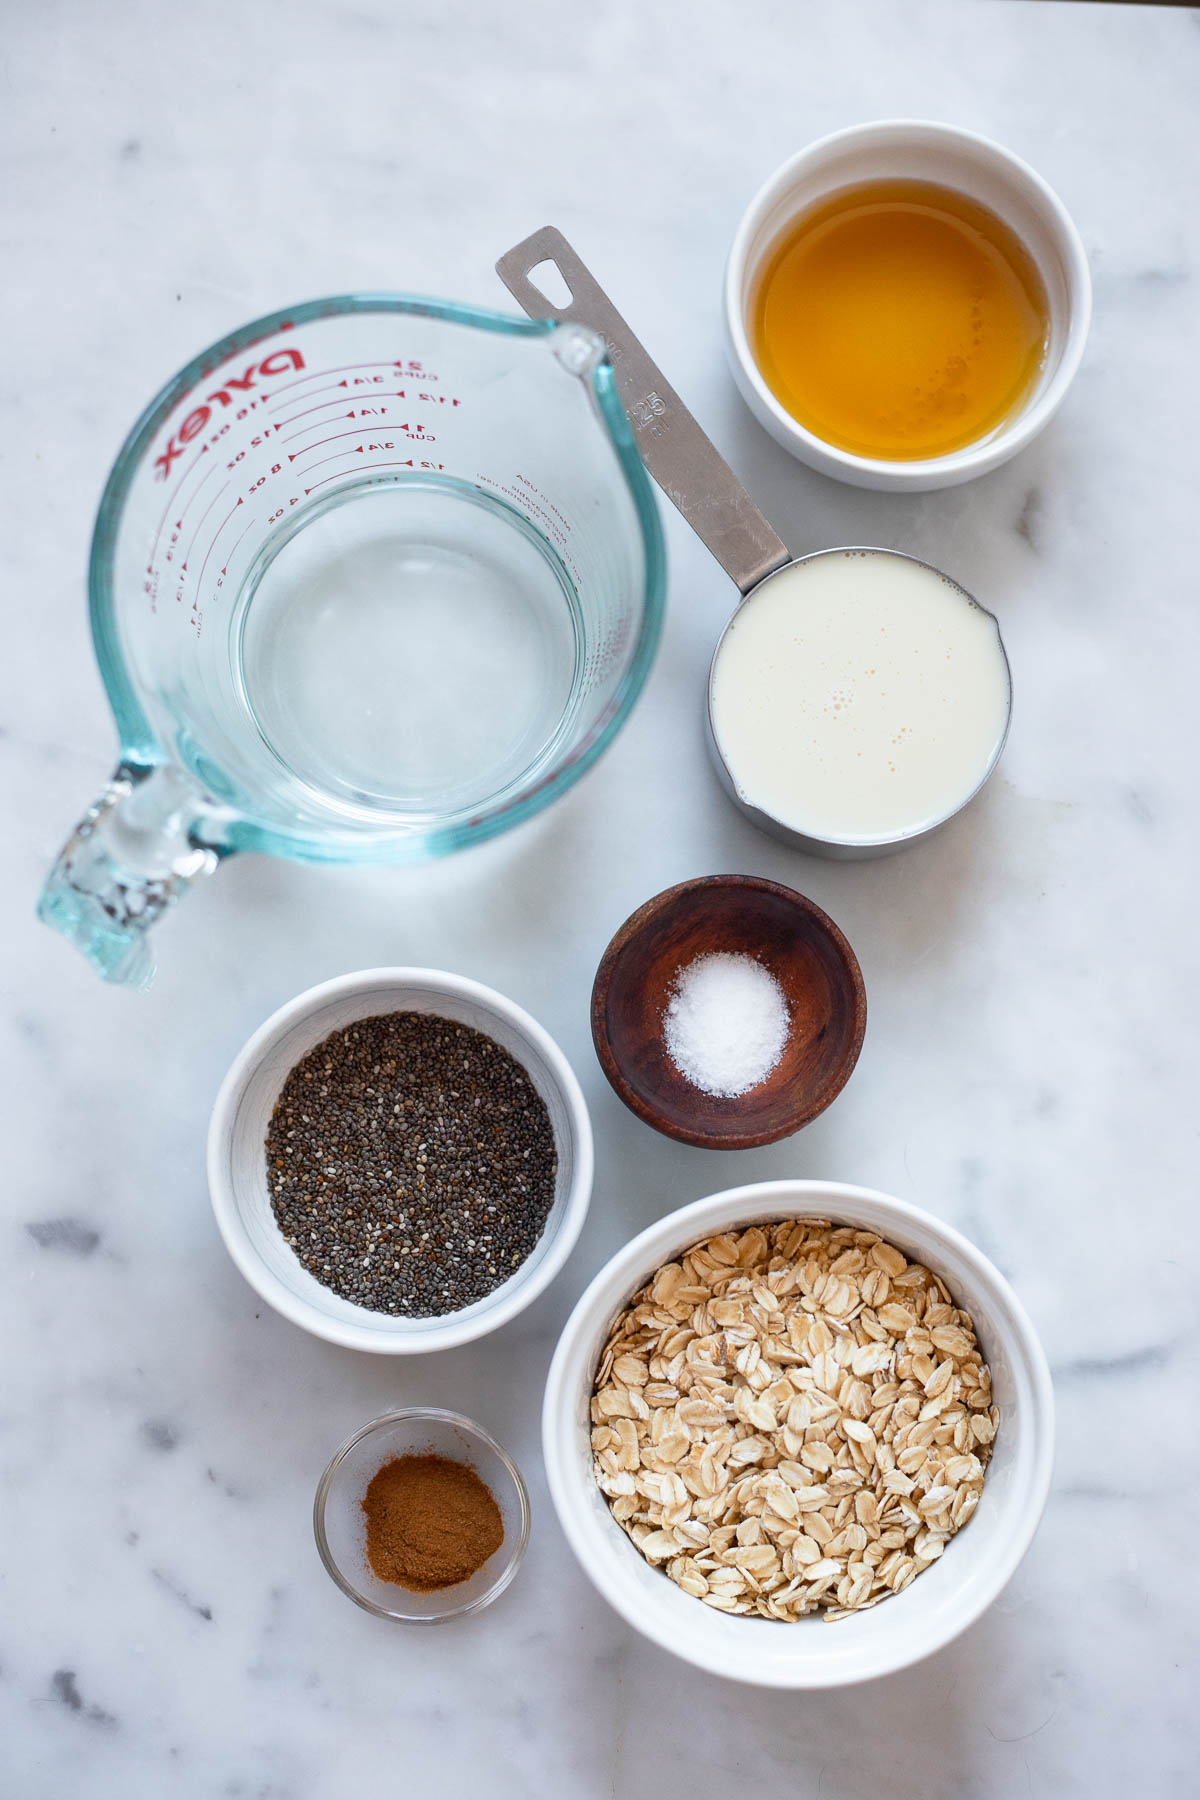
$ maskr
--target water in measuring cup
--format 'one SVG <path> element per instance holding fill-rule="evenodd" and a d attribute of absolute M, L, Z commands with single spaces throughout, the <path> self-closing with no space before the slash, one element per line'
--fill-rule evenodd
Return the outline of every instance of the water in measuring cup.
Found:
<path fill-rule="evenodd" d="M 266 546 L 247 575 L 239 605 L 238 672 L 244 701 L 264 742 L 289 775 L 336 809 L 410 821 L 447 820 L 492 803 L 554 756 L 572 717 L 582 661 L 580 620 L 573 588 L 552 552 L 532 527 L 502 503 L 458 481 L 400 478 L 343 488 L 296 519 Z"/>

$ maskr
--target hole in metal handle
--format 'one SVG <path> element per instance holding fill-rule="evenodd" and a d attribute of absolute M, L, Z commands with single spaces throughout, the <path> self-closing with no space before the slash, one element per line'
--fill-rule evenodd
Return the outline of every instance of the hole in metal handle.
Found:
<path fill-rule="evenodd" d="M 568 305 L 553 307 L 549 316 L 560 323 L 568 320 L 595 333 L 607 349 L 619 395 L 647 469 L 721 563 L 743 594 L 767 573 L 789 560 L 789 551 L 754 504 L 729 467 L 564 235 L 554 226 L 544 226 L 499 257 L 495 269 L 513 297 L 534 318 L 546 318 L 547 292 L 532 281 L 535 272 L 545 284 L 564 282 L 569 294 Z"/>
<path fill-rule="evenodd" d="M 572 304 L 574 297 L 572 289 L 558 264 L 551 258 L 544 258 L 526 272 L 526 281 L 547 303 L 555 311 L 563 311 Z"/>

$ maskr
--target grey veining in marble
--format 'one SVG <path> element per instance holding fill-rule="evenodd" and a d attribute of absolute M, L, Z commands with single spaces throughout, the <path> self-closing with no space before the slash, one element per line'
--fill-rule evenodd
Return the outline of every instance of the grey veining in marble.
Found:
<path fill-rule="evenodd" d="M 14 1800 L 341 1800 L 367 1793 L 534 1800 L 714 1800 L 730 1792 L 821 1800 L 1175 1799 L 1195 1790 L 1196 1223 L 1197 482 L 1200 17 L 1181 9 L 1005 0 L 792 0 L 426 4 L 42 0 L 3 8 L 0 131 L 2 561 L 5 616 L 0 755 L 6 790 L 3 1287 L 0 1309 L 0 1792 Z M 841 866 L 807 860 L 757 834 L 719 795 L 700 753 L 699 695 L 732 588 L 668 507 L 672 607 L 660 657 L 637 713 L 597 771 L 547 815 L 507 838 L 421 871 L 356 873 L 235 859 L 159 931 L 160 980 L 146 999 L 105 989 L 31 914 L 42 869 L 107 772 L 113 738 L 86 634 L 82 575 L 95 503 L 120 438 L 147 397 L 195 351 L 239 322 L 292 299 L 362 287 L 407 287 L 501 306 L 494 256 L 547 220 L 566 229 L 795 552 L 844 541 L 896 545 L 948 569 L 1000 615 L 1016 678 L 1015 726 L 997 779 L 943 837 L 890 862 Z M 551 1514 L 537 1453 L 539 1387 L 572 1297 L 617 1242 L 667 1208 L 731 1183 L 791 1173 L 863 1181 L 910 1197 L 965 1229 L 1014 1281 L 1041 1329 L 1057 1378 L 1061 1433 L 1055 1493 L 1029 1559 L 986 1618 L 927 1664 L 858 1692 L 794 1698 L 702 1677 L 631 1636 L 576 1569 Z M 540 1303 L 486 1346 L 392 1365 L 313 1342 L 257 1302 L 222 1252 L 205 1197 L 202 1136 L 218 1079 L 247 1032 L 300 987 L 353 967 L 406 960 L 451 968 L 498 985 L 544 1021 L 576 1064 L 594 1114 L 599 1160 L 593 1212 L 570 1266 Z M 723 253 L 748 195 L 783 156 L 829 128 L 890 114 L 960 121 L 1012 145 L 1058 188 L 1083 229 L 1097 284 L 1095 338 L 1074 392 L 1049 433 L 1006 469 L 944 494 L 882 497 L 837 486 L 794 463 L 746 415 L 721 361 L 717 305 Z M 657 1139 L 620 1107 L 597 1071 L 586 1026 L 589 979 L 612 929 L 646 896 L 685 876 L 727 868 L 796 884 L 833 914 L 860 954 L 871 1012 L 859 1071 L 832 1110 L 792 1142 L 724 1158 Z M 420 1399 L 474 1413 L 511 1448 L 531 1482 L 535 1527 L 521 1579 L 481 1617 L 417 1637 L 356 1612 L 324 1576 L 311 1542 L 311 1491 L 335 1443 L 383 1405 Z"/>

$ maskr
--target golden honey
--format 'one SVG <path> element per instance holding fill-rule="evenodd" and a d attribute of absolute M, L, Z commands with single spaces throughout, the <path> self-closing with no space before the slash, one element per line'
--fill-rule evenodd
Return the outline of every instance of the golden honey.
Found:
<path fill-rule="evenodd" d="M 1044 284 L 1028 251 L 998 215 L 955 190 L 920 181 L 880 180 L 843 189 L 795 220 L 769 253 L 753 291 L 750 334 L 754 357 L 772 393 L 795 420 L 825 442 L 861 457 L 913 461 L 945 455 L 987 437 L 1020 409 L 1041 371 L 1048 336 L 1049 306 Z"/>

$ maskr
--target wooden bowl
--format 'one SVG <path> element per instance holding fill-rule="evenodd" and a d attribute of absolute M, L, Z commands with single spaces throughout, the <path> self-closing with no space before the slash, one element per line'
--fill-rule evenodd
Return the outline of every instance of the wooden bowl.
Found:
<path fill-rule="evenodd" d="M 593 1039 L 601 1066 L 616 1093 L 644 1123 L 673 1138 L 706 1149 L 745 1149 L 777 1141 L 811 1122 L 836 1098 L 856 1065 L 865 1032 L 866 995 L 857 959 L 841 931 L 814 902 L 784 885 L 755 877 L 727 874 L 689 881 L 662 892 L 638 909 L 616 933 L 602 957 L 593 986 L 591 1013 Z M 732 1099 L 709 1095 L 689 1082 L 669 1059 L 663 1035 L 663 1014 L 679 971 L 700 956 L 712 951 L 751 954 L 772 973 L 784 991 L 792 1026 L 780 1062 L 759 1085 Z"/>

